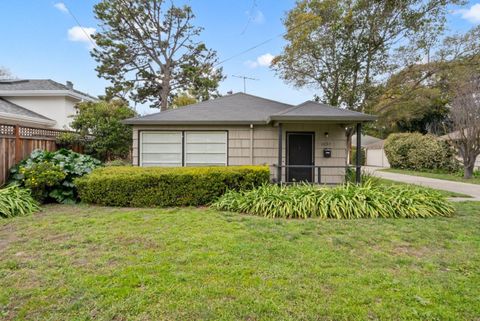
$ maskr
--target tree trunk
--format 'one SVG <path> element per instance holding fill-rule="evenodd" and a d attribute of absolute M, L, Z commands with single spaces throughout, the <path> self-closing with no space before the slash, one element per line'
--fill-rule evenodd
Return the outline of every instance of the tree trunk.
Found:
<path fill-rule="evenodd" d="M 170 93 L 171 88 L 170 87 L 170 77 L 169 64 L 167 64 L 165 68 L 165 73 L 163 77 L 162 78 L 162 88 L 160 96 L 161 100 L 161 106 L 160 110 L 165 112 L 168 108 L 168 100 Z"/>
<path fill-rule="evenodd" d="M 160 110 L 162 111 L 166 111 L 168 108 L 168 102 L 169 90 L 166 88 L 169 86 L 163 86 L 161 92 L 160 96 L 161 98 L 161 103 Z"/>
<path fill-rule="evenodd" d="M 469 165 L 464 167 L 464 178 L 467 179 L 471 179 L 473 177 L 474 165 Z"/>
<path fill-rule="evenodd" d="M 466 179 L 470 179 L 473 177 L 474 167 L 475 167 L 476 155 L 475 156 L 471 155 L 464 155 L 464 178 Z"/>

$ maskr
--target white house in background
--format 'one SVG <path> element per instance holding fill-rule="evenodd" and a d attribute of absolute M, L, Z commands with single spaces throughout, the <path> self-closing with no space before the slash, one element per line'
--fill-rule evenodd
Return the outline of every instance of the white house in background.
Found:
<path fill-rule="evenodd" d="M 0 80 L 0 124 L 19 124 L 25 126 L 58 129 L 70 129 L 69 125 L 73 119 L 69 116 L 76 114 L 75 105 L 83 101 L 96 101 L 96 98 L 73 88 L 73 84 L 68 81 L 64 84 L 59 83 L 49 79 L 33 79 L 19 80 L 16 79 L 12 80 Z"/>

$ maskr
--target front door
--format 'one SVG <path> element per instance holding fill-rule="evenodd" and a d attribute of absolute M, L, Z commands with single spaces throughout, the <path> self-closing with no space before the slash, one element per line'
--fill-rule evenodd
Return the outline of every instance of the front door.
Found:
<path fill-rule="evenodd" d="M 305 165 L 310 166 L 314 165 L 314 133 L 307 132 L 287 133 L 287 165 Z M 309 182 L 313 182 L 313 168 L 291 168 L 287 167 L 287 182 L 299 182 L 304 181 Z"/>

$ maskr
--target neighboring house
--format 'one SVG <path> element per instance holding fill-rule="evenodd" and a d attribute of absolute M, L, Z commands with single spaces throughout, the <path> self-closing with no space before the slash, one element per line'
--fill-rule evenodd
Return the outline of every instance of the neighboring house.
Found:
<path fill-rule="evenodd" d="M 368 166 L 382 167 L 389 168 L 390 166 L 384 150 L 384 146 L 385 140 L 378 140 L 378 141 L 368 144 L 364 146 L 365 152 L 365 165 Z"/>
<path fill-rule="evenodd" d="M 69 116 L 76 114 L 75 105 L 83 101 L 94 101 L 98 99 L 87 94 L 74 89 L 72 83 L 68 82 L 64 85 L 49 79 L 30 79 L 28 80 L 0 80 L 0 123 L 5 124 L 19 124 L 24 126 L 61 129 L 70 129 L 69 125 L 73 119 Z"/>
<path fill-rule="evenodd" d="M 357 125 L 360 129 L 362 123 L 374 120 L 374 116 L 337 108 L 311 101 L 295 106 L 242 93 L 238 93 L 180 108 L 126 120 L 125 123 L 133 125 L 133 164 L 139 166 L 205 166 L 252 165 L 267 164 L 271 166 L 272 179 L 284 181 L 304 181 L 317 182 L 326 183 L 338 183 L 344 181 L 347 162 L 347 139 L 345 133 L 347 125 Z M 317 166 L 323 166 L 320 171 Z"/>
<path fill-rule="evenodd" d="M 368 145 L 382 141 L 382 139 L 368 135 L 361 134 L 361 143 L 362 147 L 364 147 Z M 351 146 L 354 147 L 355 147 L 357 135 L 355 134 L 356 135 L 352 135 L 351 142 Z"/>

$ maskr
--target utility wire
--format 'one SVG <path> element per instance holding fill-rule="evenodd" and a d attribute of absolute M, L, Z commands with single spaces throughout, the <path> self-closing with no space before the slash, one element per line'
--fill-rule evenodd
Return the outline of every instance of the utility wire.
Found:
<path fill-rule="evenodd" d="M 74 14 L 70 9 L 69 6 L 68 8 L 64 2 L 64 5 L 66 9 L 69 14 L 74 20 L 78 26 L 82 31 L 90 42 L 92 43 L 93 47 L 96 47 L 96 44 L 91 37 L 86 31 Z"/>
<path fill-rule="evenodd" d="M 213 67 L 216 67 L 225 63 L 226 62 L 236 58 L 262 46 L 276 39 L 276 38 L 285 36 L 289 32 L 294 30 L 313 21 L 314 20 L 320 18 L 315 16 L 316 17 L 314 17 L 303 22 L 291 28 L 285 32 L 282 33 L 270 38 L 251 47 L 231 56 L 213 65 Z"/>

